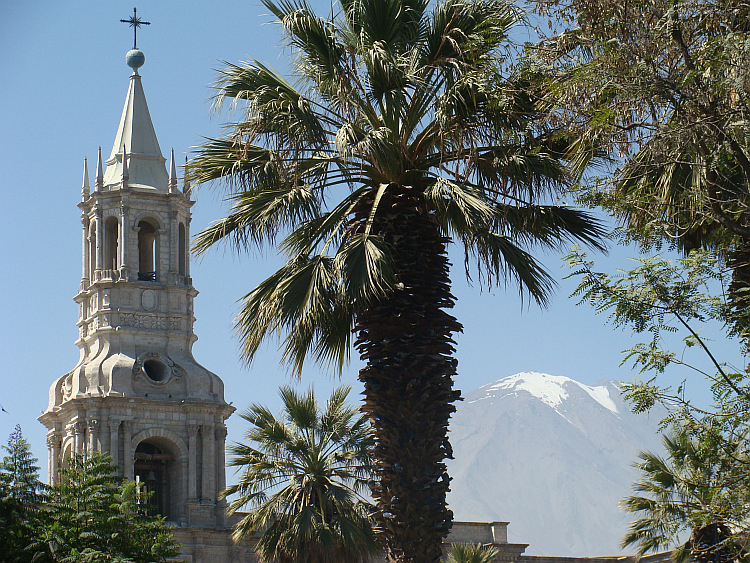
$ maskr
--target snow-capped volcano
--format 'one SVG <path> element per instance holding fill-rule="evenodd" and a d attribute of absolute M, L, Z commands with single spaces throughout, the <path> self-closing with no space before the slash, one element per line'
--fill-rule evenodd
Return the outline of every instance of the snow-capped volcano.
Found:
<path fill-rule="evenodd" d="M 527 554 L 569 556 L 619 555 L 619 544 L 632 517 L 619 509 L 620 500 L 631 493 L 631 485 L 638 476 L 632 466 L 640 450 L 661 451 L 657 426 L 664 413 L 656 410 L 648 415 L 634 415 L 623 401 L 617 384 L 609 379 L 589 386 L 566 377 L 530 372 L 524 372 L 494 382 L 464 395 L 451 422 L 451 439 L 455 458 L 447 467 L 453 479 L 448 499 L 456 520 L 509 521 L 509 541 L 529 544 Z"/>
<path fill-rule="evenodd" d="M 502 392 L 514 393 L 518 391 L 525 391 L 551 407 L 555 408 L 562 404 L 569 396 L 566 386 L 576 386 L 583 390 L 593 399 L 605 408 L 618 415 L 617 407 L 610 395 L 610 390 L 606 385 L 594 386 L 587 386 L 564 376 L 556 376 L 534 372 L 524 372 L 500 380 L 494 383 L 483 386 L 471 393 L 476 396 L 483 392 L 485 394 L 471 401 L 474 402 L 486 399 L 501 398 L 505 396 Z"/>

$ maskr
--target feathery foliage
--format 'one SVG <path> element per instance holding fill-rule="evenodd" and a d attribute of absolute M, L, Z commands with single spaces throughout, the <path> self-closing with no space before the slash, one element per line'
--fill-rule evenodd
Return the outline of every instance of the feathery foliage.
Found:
<path fill-rule="evenodd" d="M 49 491 L 49 499 L 44 509 L 44 518 L 34 541 L 27 550 L 34 554 L 34 561 L 59 561 L 65 563 L 83 561 L 119 561 L 131 563 L 153 563 L 165 561 L 179 552 L 162 517 L 146 515 L 139 505 L 139 494 L 134 483 L 113 475 L 116 469 L 109 456 L 98 452 L 84 454 L 73 454 L 67 467 L 62 468 L 60 478 Z"/>
<path fill-rule="evenodd" d="M 31 540 L 38 522 L 40 507 L 45 498 L 46 487 L 39 479 L 39 468 L 36 464 L 38 460 L 34 458 L 28 442 L 23 436 L 21 428 L 18 424 L 9 437 L 7 445 L 2 447 L 7 453 L 0 464 L 0 549 L 5 561 L 12 562 L 30 560 L 24 552 Z"/>
<path fill-rule="evenodd" d="M 629 236 L 647 245 L 666 243 L 687 251 L 695 248 L 720 249 L 733 272 L 732 294 L 734 332 L 750 343 L 750 129 L 750 2 L 741 0 L 535 0 L 540 12 L 557 23 L 557 32 L 536 47 L 535 53 L 558 72 L 551 103 L 555 123 L 561 122 L 591 141 L 620 154 L 615 174 L 592 186 L 587 201 L 603 205 L 620 220 Z"/>
<path fill-rule="evenodd" d="M 593 270 L 593 264 L 580 249 L 575 248 L 566 258 L 574 271 L 569 275 L 581 277 L 579 284 L 573 295 L 592 306 L 598 313 L 608 313 L 610 322 L 616 327 L 630 328 L 636 333 L 648 333 L 651 341 L 639 343 L 624 352 L 623 364 L 630 361 L 640 372 L 653 374 L 648 380 L 625 385 L 626 396 L 633 404 L 637 412 L 648 410 L 657 400 L 673 413 L 662 423 L 693 424 L 700 419 L 719 425 L 731 433 L 747 424 L 750 419 L 750 381 L 743 370 L 725 361 L 714 353 L 707 332 L 709 328 L 723 338 L 722 330 L 731 324 L 732 313 L 726 289 L 730 281 L 730 274 L 720 266 L 720 260 L 715 252 L 693 251 L 685 258 L 672 261 L 654 257 L 635 260 L 638 266 L 615 277 Z M 701 376 L 710 381 L 714 402 L 712 410 L 699 409 L 684 395 L 684 388 L 673 390 L 658 385 L 656 381 L 659 374 L 676 368 L 685 368 L 687 377 Z M 679 353 L 671 350 L 663 335 L 680 337 L 685 349 Z M 710 367 L 703 367 L 704 362 L 685 353 L 690 349 L 700 351 Z"/>
<path fill-rule="evenodd" d="M 265 406 L 253 405 L 240 416 L 251 424 L 245 435 L 247 442 L 233 445 L 229 450 L 233 457 L 229 464 L 240 469 L 240 480 L 223 493 L 224 497 L 236 495 L 230 506 L 232 512 L 249 506 L 250 510 L 235 526 L 233 535 L 236 541 L 253 533 L 261 533 L 255 550 L 262 561 L 284 563 L 325 563 L 365 561 L 379 549 L 371 516 L 372 506 L 360 495 L 370 477 L 373 436 L 366 418 L 346 402 L 350 388 L 336 388 L 321 411 L 313 391 L 298 395 L 291 387 L 283 387 L 280 391 L 284 406 L 282 416 L 276 417 Z"/>
<path fill-rule="evenodd" d="M 732 313 L 726 299 L 729 274 L 721 268 L 715 252 L 693 251 L 686 258 L 672 261 L 655 257 L 638 260 L 636 268 L 621 273 L 615 278 L 593 270 L 592 264 L 580 250 L 574 249 L 567 259 L 581 280 L 575 294 L 600 312 L 606 312 L 614 325 L 650 335 L 651 341 L 626 350 L 623 362 L 632 361 L 641 372 L 654 374 L 648 381 L 625 384 L 623 390 L 637 412 L 648 410 L 658 401 L 670 411 L 661 426 L 673 429 L 664 439 L 666 459 L 647 452 L 640 455 L 641 480 L 634 487 L 641 495 L 629 497 L 623 504 L 626 509 L 640 515 L 624 539 L 623 545 L 637 545 L 639 555 L 678 545 L 672 556 L 678 561 L 725 562 L 748 559 L 739 539 L 747 535 L 750 512 L 750 444 L 747 431 L 750 418 L 750 384 L 746 373 L 723 361 L 714 354 L 706 328 L 721 330 L 729 325 Z M 676 390 L 658 385 L 658 375 L 666 371 L 674 372 L 678 368 L 686 368 L 688 377 L 701 376 L 710 380 L 715 403 L 709 407 L 696 406 L 686 393 L 686 382 Z M 678 354 L 668 349 L 664 335 L 683 335 L 684 351 Z M 702 362 L 686 353 L 689 348 L 701 351 L 711 367 L 701 367 Z"/>

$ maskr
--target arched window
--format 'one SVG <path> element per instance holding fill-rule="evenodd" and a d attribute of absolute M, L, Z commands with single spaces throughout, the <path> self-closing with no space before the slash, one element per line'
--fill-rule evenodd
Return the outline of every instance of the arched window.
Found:
<path fill-rule="evenodd" d="M 165 449 L 149 441 L 144 441 L 137 445 L 134 456 L 134 476 L 139 485 L 143 503 L 147 512 L 163 516 L 169 520 L 175 520 L 171 498 L 171 488 L 176 485 L 172 482 L 171 474 L 174 470 L 174 457 Z"/>
<path fill-rule="evenodd" d="M 157 277 L 158 247 L 158 229 L 154 224 L 147 220 L 141 220 L 138 224 L 139 229 L 138 236 L 139 270 L 138 275 L 138 279 L 142 281 L 156 281 Z"/>
<path fill-rule="evenodd" d="M 104 260 L 104 264 L 103 268 L 106 270 L 115 270 L 119 267 L 118 256 L 119 224 L 117 217 L 110 217 L 105 220 L 105 239 Z"/>
<path fill-rule="evenodd" d="M 180 223 L 178 231 L 178 272 L 180 276 L 186 276 L 186 266 L 187 258 L 186 254 L 187 250 L 186 245 L 186 231 L 184 223 Z"/>

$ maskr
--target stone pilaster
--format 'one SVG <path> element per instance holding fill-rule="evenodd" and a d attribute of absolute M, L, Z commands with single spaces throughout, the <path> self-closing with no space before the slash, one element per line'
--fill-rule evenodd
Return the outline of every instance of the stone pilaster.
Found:
<path fill-rule="evenodd" d="M 119 455 L 119 429 L 120 421 L 115 419 L 110 419 L 108 424 L 109 428 L 109 452 L 112 458 L 112 464 L 119 467 L 118 453 Z"/>
<path fill-rule="evenodd" d="M 189 424 L 187 428 L 188 434 L 188 444 L 187 499 L 188 502 L 196 502 L 198 498 L 197 485 L 197 441 L 199 428 L 197 424 Z"/>
<path fill-rule="evenodd" d="M 58 470 L 60 466 L 60 461 L 62 440 L 60 435 L 56 432 L 52 432 L 47 434 L 47 441 L 49 460 L 48 468 L 49 476 L 48 480 L 51 485 L 58 481 Z"/>
<path fill-rule="evenodd" d="M 131 421 L 127 420 L 122 422 L 123 440 L 124 445 L 123 452 L 123 460 L 120 462 L 123 469 L 123 476 L 128 479 L 134 479 L 134 458 L 131 441 L 132 441 L 132 434 L 133 426 Z"/>
<path fill-rule="evenodd" d="M 215 474 L 216 470 L 215 465 L 217 460 L 215 454 L 216 443 L 213 425 L 206 424 L 202 426 L 203 450 L 203 466 L 202 501 L 212 503 L 216 501 L 216 485 Z"/>

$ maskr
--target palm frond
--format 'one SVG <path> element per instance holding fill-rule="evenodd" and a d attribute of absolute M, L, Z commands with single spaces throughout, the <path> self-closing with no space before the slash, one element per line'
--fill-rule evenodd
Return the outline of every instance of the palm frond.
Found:
<path fill-rule="evenodd" d="M 349 387 L 336 387 L 322 411 L 312 390 L 300 393 L 289 387 L 282 387 L 279 391 L 284 407 L 278 417 L 261 405 L 253 405 L 241 416 L 252 425 L 245 434 L 250 443 L 236 444 L 230 448 L 231 465 L 242 469 L 239 481 L 225 490 L 224 497 L 236 495 L 229 509 L 234 512 L 244 508 L 248 511 L 235 526 L 233 536 L 236 542 L 257 531 L 261 535 L 256 548 L 261 561 L 282 561 L 299 560 L 304 552 L 305 560 L 321 563 L 332 560 L 360 561 L 379 548 L 370 516 L 372 509 L 357 492 L 359 475 L 363 471 L 369 475 L 372 433 L 368 423 L 356 408 L 348 405 Z"/>

